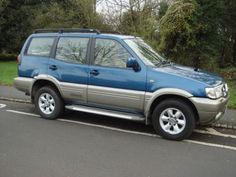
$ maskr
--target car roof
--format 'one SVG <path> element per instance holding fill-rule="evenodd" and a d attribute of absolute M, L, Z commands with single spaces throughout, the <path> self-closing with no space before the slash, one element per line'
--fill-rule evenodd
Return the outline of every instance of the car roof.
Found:
<path fill-rule="evenodd" d="M 87 33 L 71 32 L 63 32 L 65 33 L 51 32 L 53 33 L 49 32 L 51 33 L 35 33 L 30 36 L 33 37 L 49 37 L 66 36 L 73 36 L 90 37 L 94 37 L 111 38 L 115 38 L 122 39 L 135 38 L 134 36 L 128 35 L 117 34 L 105 33 L 98 33 L 100 34 L 94 33 Z"/>

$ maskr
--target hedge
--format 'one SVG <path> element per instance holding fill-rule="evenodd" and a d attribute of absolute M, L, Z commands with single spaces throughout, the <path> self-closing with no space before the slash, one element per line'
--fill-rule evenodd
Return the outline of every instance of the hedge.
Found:
<path fill-rule="evenodd" d="M 0 62 L 5 61 L 16 61 L 18 55 L 16 54 L 9 54 L 4 53 L 0 54 Z"/>

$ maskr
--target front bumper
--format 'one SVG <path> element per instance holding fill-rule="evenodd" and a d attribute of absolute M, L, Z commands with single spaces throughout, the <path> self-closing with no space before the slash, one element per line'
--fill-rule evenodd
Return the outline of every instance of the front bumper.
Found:
<path fill-rule="evenodd" d="M 223 98 L 223 97 L 216 100 L 214 100 L 207 98 L 191 97 L 190 100 L 195 106 L 198 112 L 199 118 L 199 123 L 203 125 L 205 125 L 213 122 L 216 121 L 221 118 L 224 114 L 226 110 L 229 97 L 225 98 Z"/>

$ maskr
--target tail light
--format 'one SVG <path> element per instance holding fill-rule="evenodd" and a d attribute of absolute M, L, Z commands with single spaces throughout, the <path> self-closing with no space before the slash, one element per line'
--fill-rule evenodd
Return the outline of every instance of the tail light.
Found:
<path fill-rule="evenodd" d="M 20 64 L 20 55 L 18 55 L 17 58 L 17 63 Z"/>

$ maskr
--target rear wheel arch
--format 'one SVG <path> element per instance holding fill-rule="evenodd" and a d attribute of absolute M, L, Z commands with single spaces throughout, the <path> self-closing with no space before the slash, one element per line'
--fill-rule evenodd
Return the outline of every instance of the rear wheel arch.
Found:
<path fill-rule="evenodd" d="M 58 92 L 61 97 L 62 98 L 63 98 L 60 90 L 57 85 L 58 84 L 56 84 L 51 81 L 43 79 L 39 79 L 35 81 L 32 86 L 31 91 L 31 102 L 34 103 L 34 98 L 37 91 L 38 90 L 43 87 L 47 86 L 52 88 L 57 92 Z"/>
<path fill-rule="evenodd" d="M 62 99 L 60 94 L 56 89 L 49 85 L 44 85 L 46 86 L 41 87 L 37 90 L 36 91 L 34 102 L 34 104 L 38 113 L 40 114 L 40 116 L 46 119 L 50 119 L 50 120 L 58 118 L 64 111 L 64 102 Z"/>

